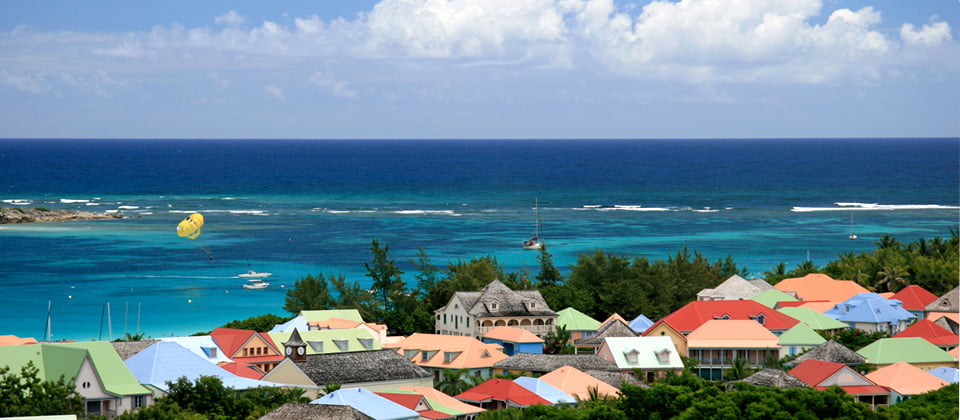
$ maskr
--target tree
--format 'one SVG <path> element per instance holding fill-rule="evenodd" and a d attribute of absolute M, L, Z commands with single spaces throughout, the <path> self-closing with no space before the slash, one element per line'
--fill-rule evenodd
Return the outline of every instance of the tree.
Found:
<path fill-rule="evenodd" d="M 376 299 L 370 292 L 360 287 L 359 282 L 356 281 L 348 283 L 343 274 L 334 275 L 330 274 L 328 278 L 329 282 L 333 285 L 337 295 L 334 307 L 342 309 L 357 309 L 363 319 L 368 320 L 380 319 L 376 315 L 381 312 L 376 306 Z"/>
<path fill-rule="evenodd" d="M 132 334 L 129 332 L 125 332 L 123 337 L 118 338 L 113 341 L 116 342 L 126 342 L 139 341 L 143 340 L 145 336 L 144 333 L 138 333 Z"/>
<path fill-rule="evenodd" d="M 564 325 L 557 325 L 554 331 L 549 332 L 544 338 L 544 354 L 566 354 L 573 353 L 573 347 L 570 345 L 571 335 Z"/>
<path fill-rule="evenodd" d="M 746 359 L 740 358 L 738 357 L 733 360 L 731 367 L 723 372 L 723 378 L 726 380 L 740 380 L 750 376 L 753 372 L 753 370 Z"/>
<path fill-rule="evenodd" d="M 908 279 L 910 275 L 905 268 L 898 266 L 885 266 L 878 274 L 879 278 L 874 285 L 875 291 L 880 292 L 882 291 L 895 292 L 904 287 L 908 284 Z"/>
<path fill-rule="evenodd" d="M 67 380 L 63 374 L 57 380 L 45 380 L 41 379 L 38 368 L 31 361 L 21 367 L 20 374 L 11 373 L 8 365 L 0 366 L 0 417 L 55 415 L 65 415 L 74 414 L 81 417 L 84 412 L 84 398 L 76 392 L 74 378 Z"/>
<path fill-rule="evenodd" d="M 541 246 L 538 260 L 540 264 L 540 272 L 536 277 L 538 287 L 549 286 L 557 284 L 564 279 L 558 269 L 554 265 L 552 259 L 552 255 L 548 252 L 546 246 Z"/>
<path fill-rule="evenodd" d="M 251 330 L 261 332 L 265 332 L 269 331 L 278 324 L 281 324 L 290 320 L 292 317 L 281 317 L 270 313 L 241 320 L 235 320 L 223 325 L 224 328 L 229 328 Z"/>
<path fill-rule="evenodd" d="M 481 377 L 470 374 L 469 369 L 443 369 L 441 372 L 441 380 L 436 383 L 436 389 L 451 396 L 455 396 L 483 382 Z"/>
<path fill-rule="evenodd" d="M 373 239 L 370 248 L 373 254 L 373 258 L 371 262 L 365 262 L 364 264 L 367 271 L 366 275 L 372 279 L 372 288 L 377 295 L 381 308 L 386 312 L 392 311 L 395 306 L 395 297 L 405 291 L 405 285 L 401 278 L 403 272 L 396 267 L 393 260 L 388 258 L 389 244 L 380 247 L 378 239 Z"/>
<path fill-rule="evenodd" d="M 287 290 L 283 309 L 288 312 L 295 314 L 303 310 L 317 310 L 330 309 L 334 307 L 334 301 L 330 295 L 328 285 L 322 275 L 315 277 L 308 273 L 305 277 L 295 281 L 293 288 Z"/>

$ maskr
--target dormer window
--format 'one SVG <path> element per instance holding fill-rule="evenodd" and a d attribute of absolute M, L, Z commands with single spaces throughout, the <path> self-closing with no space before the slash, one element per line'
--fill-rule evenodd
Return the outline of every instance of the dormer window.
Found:
<path fill-rule="evenodd" d="M 714 319 L 717 320 L 728 320 L 731 318 L 728 314 L 724 314 L 724 315 L 717 317 L 719 316 L 714 316 Z"/>
<path fill-rule="evenodd" d="M 670 351 L 667 349 L 662 349 L 660 350 L 655 352 L 656 355 L 659 363 L 665 364 L 670 362 L 669 361 Z"/>
<path fill-rule="evenodd" d="M 449 363 L 456 359 L 462 352 L 444 352 L 444 361 L 445 363 Z"/>
<path fill-rule="evenodd" d="M 325 344 L 321 341 L 307 341 L 308 345 L 310 345 L 313 350 L 318 353 L 323 353 L 323 344 Z"/>
<path fill-rule="evenodd" d="M 333 342 L 340 351 L 347 351 L 349 348 L 349 344 L 348 340 L 332 340 Z"/>
<path fill-rule="evenodd" d="M 762 325 L 765 325 L 765 320 L 766 316 L 765 315 L 761 313 L 761 314 L 754 316 L 750 316 L 750 320 L 751 319 L 755 321 Z"/>
<path fill-rule="evenodd" d="M 536 301 L 532 301 L 532 300 L 528 302 L 528 308 L 531 310 L 535 309 L 537 306 Z"/>
<path fill-rule="evenodd" d="M 634 349 L 630 349 L 632 350 L 624 351 L 624 355 L 628 363 L 634 363 L 632 364 L 638 363 L 638 351 Z"/>
<path fill-rule="evenodd" d="M 497 312 L 499 309 L 499 305 L 497 301 L 491 301 L 488 303 L 489 309 L 492 312 Z"/>

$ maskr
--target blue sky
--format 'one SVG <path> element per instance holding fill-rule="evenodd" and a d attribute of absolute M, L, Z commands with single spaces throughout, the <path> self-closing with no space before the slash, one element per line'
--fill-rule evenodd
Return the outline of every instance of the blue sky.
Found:
<path fill-rule="evenodd" d="M 960 0 L 701 0 L 649 1 L 575 0 L 189 1 L 84 1 L 3 0 L 0 11 L 0 137 L 139 138 L 722 138 L 959 136 L 960 127 Z"/>

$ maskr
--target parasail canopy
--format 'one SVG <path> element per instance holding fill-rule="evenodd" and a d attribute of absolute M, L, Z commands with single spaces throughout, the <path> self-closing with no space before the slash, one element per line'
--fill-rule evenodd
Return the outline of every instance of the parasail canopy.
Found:
<path fill-rule="evenodd" d="M 201 229 L 204 223 L 204 217 L 199 213 L 194 213 L 183 219 L 177 226 L 177 232 L 178 236 L 193 239 L 197 238 L 201 234 Z"/>

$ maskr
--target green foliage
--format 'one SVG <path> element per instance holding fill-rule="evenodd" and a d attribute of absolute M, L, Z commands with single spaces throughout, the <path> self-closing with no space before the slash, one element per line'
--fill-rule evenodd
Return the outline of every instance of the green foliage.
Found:
<path fill-rule="evenodd" d="M 75 392 L 75 384 L 72 378 L 68 380 L 62 374 L 57 381 L 41 379 L 38 368 L 29 361 L 26 365 L 22 366 L 19 374 L 11 373 L 9 366 L 0 366 L 0 417 L 55 415 L 65 415 L 74 414 L 81 416 L 84 411 L 84 398 Z"/>
<path fill-rule="evenodd" d="M 483 378 L 479 376 L 470 374 L 470 369 L 442 369 L 440 381 L 435 384 L 436 389 L 451 396 L 457 395 L 471 388 L 484 382 Z"/>
<path fill-rule="evenodd" d="M 883 417 L 893 420 L 917 420 L 922 419 L 941 420 L 954 420 L 960 417 L 960 398 L 958 398 L 959 385 L 955 383 L 936 390 L 910 398 L 893 406 L 880 408 L 879 412 Z"/>
<path fill-rule="evenodd" d="M 370 277 L 372 281 L 372 288 L 375 292 L 379 301 L 379 307 L 384 312 L 389 312 L 395 310 L 395 301 L 397 297 L 405 292 L 405 284 L 400 276 L 404 273 L 396 267 L 393 260 L 389 259 L 389 245 L 387 244 L 380 248 L 379 239 L 373 239 L 370 248 L 373 254 L 373 261 L 364 263 L 367 272 L 366 276 Z"/>
<path fill-rule="evenodd" d="M 340 389 L 341 389 L 341 384 L 337 383 L 333 382 L 335 383 L 329 383 L 325 385 L 324 384 L 323 391 L 324 394 L 328 394 L 336 391 Z"/>
<path fill-rule="evenodd" d="M 564 325 L 557 325 L 554 331 L 549 332 L 544 338 L 544 354 L 573 354 L 575 350 L 571 344 L 571 334 Z"/>
<path fill-rule="evenodd" d="M 125 342 L 142 341 L 145 337 L 144 333 L 137 333 L 133 334 L 126 332 L 123 337 L 118 338 L 113 341 L 116 342 Z"/>
<path fill-rule="evenodd" d="M 127 413 L 116 418 L 123 420 L 173 419 L 256 419 L 288 402 L 309 402 L 304 396 L 304 390 L 295 388 L 288 390 L 279 388 L 265 387 L 240 392 L 224 386 L 218 377 L 203 376 L 192 382 L 184 377 L 172 382 L 168 382 L 169 390 L 167 395 L 159 399 L 152 405 L 134 412 Z"/>
<path fill-rule="evenodd" d="M 336 305 L 330 294 L 328 285 L 322 275 L 317 277 L 308 274 L 304 277 L 295 281 L 293 288 L 287 290 L 283 309 L 289 313 L 296 314 L 303 310 L 316 310 L 331 309 Z"/>
<path fill-rule="evenodd" d="M 270 313 L 241 320 L 234 320 L 223 325 L 224 328 L 229 328 L 251 330 L 261 332 L 265 332 L 269 331 L 278 324 L 279 324 L 289 321 L 293 317 L 281 317 Z"/>
<path fill-rule="evenodd" d="M 35 210 L 42 212 L 50 212 L 51 210 L 47 208 L 41 207 L 35 207 Z"/>
<path fill-rule="evenodd" d="M 834 340 L 853 351 L 857 351 L 866 346 L 880 339 L 892 337 L 886 331 L 866 332 L 856 329 L 845 329 L 837 332 L 817 331 L 824 338 L 830 340 Z"/>
<path fill-rule="evenodd" d="M 741 380 L 749 376 L 753 373 L 753 369 L 750 366 L 748 360 L 737 357 L 733 360 L 731 367 L 723 372 L 723 378 L 726 380 Z"/>
<path fill-rule="evenodd" d="M 555 285 L 562 282 L 563 278 L 558 269 L 554 266 L 551 254 L 547 250 L 546 246 L 542 246 L 538 257 L 538 261 L 540 264 L 540 271 L 536 278 L 538 287 L 541 287 Z"/>

